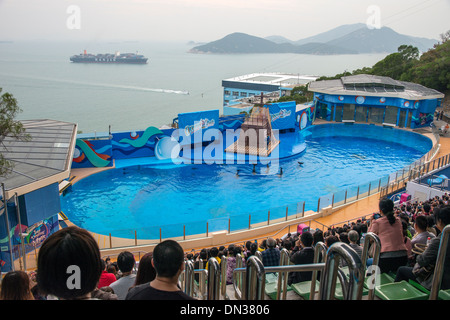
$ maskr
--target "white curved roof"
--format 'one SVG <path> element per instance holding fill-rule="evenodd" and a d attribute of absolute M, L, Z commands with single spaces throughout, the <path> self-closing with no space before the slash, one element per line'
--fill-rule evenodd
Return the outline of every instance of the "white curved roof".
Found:
<path fill-rule="evenodd" d="M 335 95 L 353 95 L 376 96 L 393 97 L 411 100 L 438 99 L 444 97 L 444 94 L 436 90 L 428 88 L 419 84 L 402 81 L 398 81 L 388 77 L 377 76 L 373 75 L 362 74 L 352 76 L 342 77 L 341 79 L 317 81 L 309 83 L 309 91 Z"/>

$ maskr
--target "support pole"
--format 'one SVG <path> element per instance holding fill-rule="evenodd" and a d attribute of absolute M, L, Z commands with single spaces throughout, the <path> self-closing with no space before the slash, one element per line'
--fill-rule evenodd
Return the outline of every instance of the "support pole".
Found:
<path fill-rule="evenodd" d="M 2 192 L 4 207 L 4 212 L 6 224 L 8 240 L 9 245 L 9 249 L 11 260 L 11 267 L 12 271 L 15 271 L 14 259 L 13 254 L 12 247 L 12 243 L 10 235 L 10 227 L 7 208 L 7 203 L 5 187 L 4 183 L 2 183 Z"/>

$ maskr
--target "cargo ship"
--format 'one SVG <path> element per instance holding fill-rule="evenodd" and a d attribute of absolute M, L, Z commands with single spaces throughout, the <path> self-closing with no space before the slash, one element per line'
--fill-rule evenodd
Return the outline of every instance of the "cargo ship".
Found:
<path fill-rule="evenodd" d="M 142 55 L 137 54 L 133 53 L 123 53 L 117 52 L 113 54 L 98 54 L 96 55 L 87 53 L 85 49 L 82 54 L 71 56 L 70 59 L 71 62 L 80 63 L 105 63 L 128 64 L 146 64 L 148 59 Z"/>

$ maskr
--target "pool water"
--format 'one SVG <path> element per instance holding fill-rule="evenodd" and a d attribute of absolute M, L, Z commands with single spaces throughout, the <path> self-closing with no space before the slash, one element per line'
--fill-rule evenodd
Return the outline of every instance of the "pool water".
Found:
<path fill-rule="evenodd" d="M 255 174 L 253 165 L 226 164 L 172 165 L 142 165 L 109 170 L 88 177 L 74 184 L 71 192 L 61 198 L 62 210 L 74 224 L 94 232 L 132 238 L 136 229 L 140 238 L 159 238 L 159 228 L 163 229 L 164 237 L 183 236 L 183 225 L 187 234 L 205 233 L 207 221 L 210 232 L 229 228 L 227 219 L 231 218 L 231 230 L 248 228 L 250 214 L 252 223 L 266 220 L 270 209 L 271 219 L 285 216 L 286 206 L 295 207 L 297 203 L 305 201 L 305 210 L 316 210 L 319 197 L 376 180 L 403 168 L 423 156 L 432 146 L 431 140 L 421 135 L 411 132 L 368 125 L 325 124 L 311 127 L 308 131 L 294 133 L 302 136 L 307 148 L 297 156 L 281 160 L 278 166 L 257 165 Z M 280 167 L 284 173 L 278 176 Z M 281 143 L 285 142 L 281 134 Z"/>

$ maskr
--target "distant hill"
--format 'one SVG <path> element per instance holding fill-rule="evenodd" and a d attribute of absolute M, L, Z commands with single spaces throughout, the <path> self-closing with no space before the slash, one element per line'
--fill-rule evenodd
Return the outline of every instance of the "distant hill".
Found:
<path fill-rule="evenodd" d="M 392 29 L 387 27 L 383 27 L 379 29 L 369 29 L 365 27 L 364 28 L 358 29 L 343 36 L 327 42 L 327 44 L 338 46 L 342 46 L 359 52 L 360 53 L 375 53 L 384 52 L 391 53 L 396 52 L 399 46 L 404 44 L 408 45 L 412 45 L 416 47 L 421 51 L 424 52 L 432 48 L 434 44 L 438 42 L 437 40 L 428 39 L 408 36 L 397 33 Z"/>
<path fill-rule="evenodd" d="M 242 33 L 233 33 L 228 35 L 221 39 L 191 48 L 190 52 L 195 53 L 244 54 L 242 53 L 290 53 L 313 54 L 317 55 L 322 54 L 347 54 L 370 53 L 389 53 L 396 52 L 399 46 L 403 44 L 416 46 L 420 51 L 424 52 L 433 47 L 438 41 L 433 39 L 429 39 L 409 36 L 400 34 L 389 28 L 385 27 L 378 29 L 370 29 L 364 24 L 358 23 L 356 24 L 344 25 L 302 40 L 293 41 L 281 36 L 271 36 L 266 38 L 262 38 Z"/>
<path fill-rule="evenodd" d="M 360 23 L 355 24 L 343 25 L 322 33 L 317 34 L 317 35 L 302 39 L 295 41 L 294 44 L 300 45 L 311 42 L 327 43 L 330 41 L 337 39 L 353 32 L 357 30 L 363 29 L 367 29 L 366 24 Z"/>
<path fill-rule="evenodd" d="M 242 33 L 234 33 L 228 35 L 221 39 L 202 45 L 194 47 L 189 51 L 192 53 L 212 53 L 225 54 L 262 53 L 291 53 L 314 54 L 352 54 L 357 53 L 356 51 L 338 46 L 319 43 L 310 43 L 300 46 L 294 45 L 290 43 L 278 43 L 262 38 Z"/>

